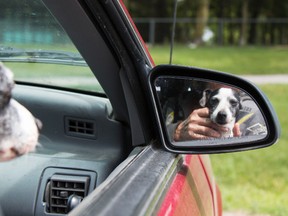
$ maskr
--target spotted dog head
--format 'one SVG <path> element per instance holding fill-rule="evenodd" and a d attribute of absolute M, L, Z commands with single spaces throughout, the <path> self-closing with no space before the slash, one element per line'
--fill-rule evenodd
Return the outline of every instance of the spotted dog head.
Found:
<path fill-rule="evenodd" d="M 2 109 L 6 107 L 9 102 L 11 98 L 12 94 L 12 90 L 14 86 L 14 81 L 13 77 L 14 77 L 12 72 L 11 71 L 11 70 L 6 67 L 0 62 L 0 109 Z"/>
<path fill-rule="evenodd" d="M 234 90 L 230 88 L 220 88 L 213 91 L 209 89 L 204 90 L 203 93 L 202 97 L 200 101 L 200 105 L 203 107 L 207 107 L 209 110 L 210 117 L 211 121 L 223 127 L 225 127 L 229 129 L 229 134 L 224 135 L 222 135 L 226 137 L 233 136 L 232 130 L 236 121 L 237 116 L 242 106 L 241 104 L 241 100 L 239 94 Z"/>
<path fill-rule="evenodd" d="M 5 161 L 27 153 L 34 150 L 38 142 L 39 131 L 37 130 L 42 127 L 40 121 L 35 119 L 31 113 L 22 105 L 12 98 L 12 90 L 14 86 L 13 74 L 11 70 L 6 67 L 0 62 L 0 161 Z"/>

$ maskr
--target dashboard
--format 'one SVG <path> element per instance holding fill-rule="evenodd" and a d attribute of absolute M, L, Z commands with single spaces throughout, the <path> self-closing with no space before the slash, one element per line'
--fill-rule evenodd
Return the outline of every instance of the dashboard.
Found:
<path fill-rule="evenodd" d="M 13 91 L 13 98 L 30 110 L 32 114 L 42 122 L 43 126 L 40 132 L 39 143 L 36 151 L 7 162 L 0 163 L 0 168 L 2 176 L 0 180 L 0 188 L 1 192 L 0 197 L 1 207 L 5 216 L 12 215 L 54 215 L 65 214 L 73 207 L 73 203 L 80 201 L 97 187 L 126 156 L 125 147 L 126 138 L 125 128 L 121 123 L 113 119 L 113 110 L 108 99 L 106 98 L 61 90 L 45 88 L 35 86 L 23 85 L 17 84 Z"/>

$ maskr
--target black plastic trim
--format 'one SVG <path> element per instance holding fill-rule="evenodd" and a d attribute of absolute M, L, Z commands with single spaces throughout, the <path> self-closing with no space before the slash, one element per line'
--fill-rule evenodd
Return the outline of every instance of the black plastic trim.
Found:
<path fill-rule="evenodd" d="M 62 175 L 67 177 L 68 179 L 70 175 L 72 180 L 74 176 L 78 176 L 89 177 L 89 183 L 87 186 L 87 193 L 89 194 L 95 189 L 96 185 L 97 178 L 97 174 L 95 171 L 78 169 L 68 169 L 57 167 L 47 167 L 47 168 L 43 170 L 43 172 L 41 176 L 41 181 L 39 185 L 38 194 L 36 201 L 35 208 L 35 215 L 40 216 L 44 216 L 51 215 L 49 216 L 63 215 L 61 214 L 51 213 L 47 211 L 47 206 L 48 202 L 45 199 L 45 192 L 47 183 L 50 181 L 53 176 L 58 175 Z"/>
<path fill-rule="evenodd" d="M 118 1 L 107 1 L 103 0 L 98 2 L 91 0 L 84 0 L 90 9 L 92 14 L 96 17 L 100 4 L 109 16 L 109 17 L 102 16 L 101 18 L 102 24 L 107 24 L 102 29 L 114 48 L 117 54 L 123 68 L 121 70 L 121 79 L 128 106 L 129 113 L 135 117 L 130 118 L 132 133 L 132 137 L 137 140 L 137 136 L 144 134 L 145 144 L 151 141 L 153 136 L 155 136 L 151 126 L 151 118 L 147 118 L 147 116 L 151 116 L 152 112 L 151 113 L 147 101 L 148 96 L 146 87 L 148 70 L 146 62 L 146 57 L 143 53 L 143 51 L 135 39 L 135 32 L 132 30 L 126 15 L 125 15 L 122 7 Z M 133 128 L 138 128 L 140 125 L 142 132 L 133 134 Z M 133 142 L 134 146 L 144 143 Z"/>
<path fill-rule="evenodd" d="M 240 151 L 248 150 L 270 146 L 276 142 L 280 135 L 280 125 L 275 111 L 263 92 L 255 85 L 237 76 L 226 73 L 204 69 L 192 67 L 169 65 L 161 65 L 154 68 L 149 75 L 149 84 L 151 96 L 151 103 L 154 108 L 158 126 L 159 137 L 162 141 L 162 143 L 168 151 L 175 153 L 205 154 L 218 153 L 222 153 Z M 232 145 L 228 140 L 219 141 L 214 145 L 205 143 L 200 140 L 198 144 L 192 145 L 173 145 L 170 140 L 166 130 L 165 122 L 160 113 L 161 112 L 160 103 L 157 98 L 157 94 L 155 88 L 153 88 L 153 84 L 158 76 L 181 77 L 185 77 L 202 79 L 219 82 L 238 87 L 256 99 L 256 102 L 261 109 L 266 119 L 268 131 L 268 135 L 262 139 L 254 140 L 241 138 L 239 142 Z"/>

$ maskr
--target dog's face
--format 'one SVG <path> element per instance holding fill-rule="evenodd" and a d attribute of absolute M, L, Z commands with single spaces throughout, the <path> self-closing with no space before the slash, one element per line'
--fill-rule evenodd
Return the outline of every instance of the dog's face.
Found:
<path fill-rule="evenodd" d="M 210 115 L 210 119 L 217 124 L 226 127 L 230 127 L 234 126 L 239 109 L 241 109 L 241 104 L 240 97 L 237 92 L 232 89 L 228 88 L 219 88 L 219 89 L 212 91 L 208 89 L 206 89 L 203 93 L 202 99 L 200 101 L 200 105 L 203 107 L 208 107 Z"/>

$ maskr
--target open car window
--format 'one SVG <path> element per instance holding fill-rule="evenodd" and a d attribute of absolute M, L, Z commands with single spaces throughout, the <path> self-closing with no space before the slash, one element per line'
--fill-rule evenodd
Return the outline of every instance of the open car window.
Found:
<path fill-rule="evenodd" d="M 94 75 L 63 29 L 54 18 L 40 0 L 28 0 L 20 1 L 12 0 L 8 2 L 4 0 L 1 4 L 5 4 L 5 7 L 0 7 L 1 20 L 0 25 L 1 29 L 0 40 L 0 61 L 4 62 L 14 72 L 15 80 L 33 83 L 91 91 L 100 93 L 104 92 Z"/>

